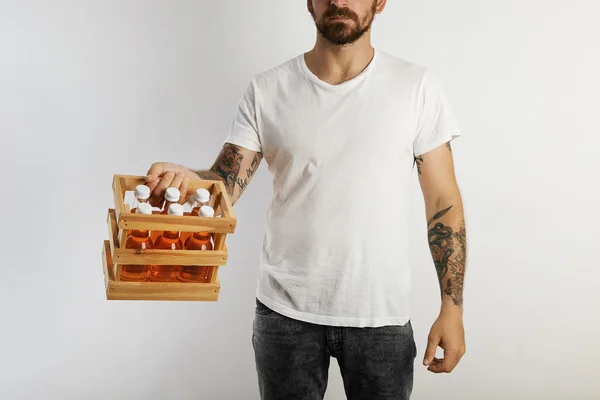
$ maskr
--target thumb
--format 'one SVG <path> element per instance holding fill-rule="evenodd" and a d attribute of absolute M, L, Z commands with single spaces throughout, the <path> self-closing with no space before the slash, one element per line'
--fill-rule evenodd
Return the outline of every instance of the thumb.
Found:
<path fill-rule="evenodd" d="M 423 363 L 425 365 L 429 365 L 433 360 L 434 359 L 437 348 L 439 341 L 439 339 L 432 336 L 431 335 L 428 339 L 427 347 L 425 353 Z"/>

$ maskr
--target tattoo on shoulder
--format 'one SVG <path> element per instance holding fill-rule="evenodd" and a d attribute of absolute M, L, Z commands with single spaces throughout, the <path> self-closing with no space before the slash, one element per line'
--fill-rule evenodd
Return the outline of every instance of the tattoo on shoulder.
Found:
<path fill-rule="evenodd" d="M 453 151 L 452 150 L 450 142 L 446 142 L 446 147 L 447 147 L 449 151 Z"/>

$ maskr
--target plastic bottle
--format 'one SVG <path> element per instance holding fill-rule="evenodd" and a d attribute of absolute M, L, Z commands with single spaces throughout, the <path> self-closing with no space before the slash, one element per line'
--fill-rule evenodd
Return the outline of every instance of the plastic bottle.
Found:
<path fill-rule="evenodd" d="M 193 198 L 194 202 L 191 213 L 192 216 L 199 216 L 199 211 L 202 206 L 208 205 L 210 198 L 210 193 L 207 189 L 201 188 L 196 190 Z"/>
<path fill-rule="evenodd" d="M 176 281 L 176 278 L 181 266 L 175 265 L 154 265 L 150 267 L 149 280 L 155 282 L 171 282 Z M 181 250 L 183 247 L 180 237 L 180 232 L 176 231 L 165 231 L 160 235 L 158 236 L 154 243 L 154 249 L 171 250 Z M 183 206 L 175 203 L 170 205 L 168 211 L 168 215 L 173 216 L 183 216 Z"/>
<path fill-rule="evenodd" d="M 210 266 L 182 266 L 177 276 L 177 279 L 182 282 L 210 282 L 214 267 Z M 185 241 L 184 248 L 186 250 L 213 250 L 213 245 L 211 242 L 211 235 L 207 232 L 196 232 Z M 214 209 L 211 207 L 206 205 L 199 208 L 199 216 L 204 217 L 214 217 Z"/>
<path fill-rule="evenodd" d="M 162 209 L 160 208 L 155 208 L 155 212 L 154 210 L 152 214 L 168 215 L 168 211 L 171 204 L 178 204 L 180 197 L 180 191 L 174 187 L 170 187 L 166 189 L 164 194 L 163 205 Z M 156 230 L 151 233 L 152 242 L 156 242 L 157 239 L 164 231 Z"/>
<path fill-rule="evenodd" d="M 128 236 L 126 240 L 125 247 L 127 249 L 153 249 L 153 244 L 150 238 L 150 231 L 146 230 L 133 230 Z M 124 265 L 121 267 L 120 280 L 123 281 L 135 281 L 139 282 L 147 280 L 149 272 L 149 265 Z M 135 211 L 140 214 L 152 215 L 152 207 L 147 203 L 140 203 Z"/>
<path fill-rule="evenodd" d="M 179 190 L 178 189 L 173 187 L 170 187 L 165 191 L 164 200 L 165 203 L 161 214 L 167 215 L 169 211 L 168 211 L 171 204 L 176 204 L 179 202 L 181 194 Z"/>
<path fill-rule="evenodd" d="M 150 196 L 150 190 L 148 186 L 144 185 L 137 185 L 134 194 L 134 198 L 135 196 L 133 207 L 131 210 L 132 214 L 137 212 L 137 207 L 141 204 L 147 203 Z"/>

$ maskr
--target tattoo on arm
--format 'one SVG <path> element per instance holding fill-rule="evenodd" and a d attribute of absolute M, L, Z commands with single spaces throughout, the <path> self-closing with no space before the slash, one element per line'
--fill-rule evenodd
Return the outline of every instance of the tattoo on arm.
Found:
<path fill-rule="evenodd" d="M 456 253 L 454 259 L 449 260 L 449 265 L 450 271 L 444 292 L 447 295 L 453 300 L 456 305 L 460 306 L 463 302 L 463 295 L 464 277 L 466 266 L 466 235 L 465 228 L 461 227 L 458 232 L 454 232 L 454 237 L 458 243 L 459 250 Z"/>
<path fill-rule="evenodd" d="M 239 178 L 238 177 L 236 183 L 239 185 L 240 189 L 240 195 L 246 188 L 248 184 L 248 179 L 246 178 L 243 179 Z"/>
<path fill-rule="evenodd" d="M 466 264 L 466 233 L 464 227 L 460 227 L 456 233 L 453 228 L 438 222 L 428 230 L 428 238 L 430 249 L 433 259 L 442 293 L 450 297 L 456 306 L 460 306 L 463 302 L 463 287 Z M 452 206 L 451 206 L 435 214 L 433 218 L 428 222 L 428 226 L 448 212 Z"/>
<path fill-rule="evenodd" d="M 239 185 L 239 195 L 241 195 L 247 186 L 249 179 L 253 176 L 259 165 L 262 158 L 262 153 L 256 153 L 251 163 L 251 167 L 246 169 L 247 177 L 241 178 L 239 176 L 243 159 L 240 146 L 230 143 L 225 143 L 221 152 L 216 161 L 210 170 L 199 171 L 198 174 L 202 179 L 217 180 L 223 181 L 230 197 L 234 196 L 236 185 Z"/>
<path fill-rule="evenodd" d="M 201 171 L 196 171 L 197 175 L 202 179 L 209 180 L 224 180 L 221 176 L 214 172 L 210 170 L 203 170 Z"/>
<path fill-rule="evenodd" d="M 437 213 L 428 221 L 427 226 L 429 226 L 433 221 L 438 219 L 445 215 L 452 207 L 452 204 L 451 206 L 445 209 L 440 211 Z"/>
<path fill-rule="evenodd" d="M 421 170 L 420 167 L 423 160 L 422 156 L 415 156 L 414 159 L 414 164 L 418 165 L 417 166 L 418 173 L 421 174 Z"/>
<path fill-rule="evenodd" d="M 257 169 L 261 158 L 262 158 L 262 154 L 261 153 L 257 153 L 253 159 L 251 165 L 249 169 L 248 167 L 246 171 L 249 179 L 250 178 L 254 175 L 254 174 Z"/>
<path fill-rule="evenodd" d="M 248 184 L 248 180 L 253 176 L 257 169 L 261 159 L 262 155 L 261 153 L 257 153 L 254 157 L 249 168 L 246 169 L 247 178 L 237 178 L 236 181 L 240 188 L 240 196 L 246 188 Z"/>
<path fill-rule="evenodd" d="M 240 153 L 240 148 L 236 145 L 230 143 L 226 143 L 223 148 L 219 157 L 211 169 L 211 171 L 217 174 L 224 182 L 230 196 L 233 196 L 235 186 L 240 169 L 240 167 L 243 157 Z"/>
<path fill-rule="evenodd" d="M 413 168 L 415 163 L 419 174 L 422 174 L 421 169 L 421 163 L 423 163 L 423 157 L 421 156 L 414 156 L 414 159 Z M 449 151 L 452 152 L 450 141 L 449 141 L 445 143 L 445 144 Z"/>

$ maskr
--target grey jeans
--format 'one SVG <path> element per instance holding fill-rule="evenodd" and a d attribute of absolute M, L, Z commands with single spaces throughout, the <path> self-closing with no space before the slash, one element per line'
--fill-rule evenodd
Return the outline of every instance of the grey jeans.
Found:
<path fill-rule="evenodd" d="M 312 324 L 289 318 L 274 311 L 266 306 L 257 299 L 252 339 L 254 350 L 261 400 L 322 400 L 327 386 L 330 357 L 335 357 L 339 365 L 347 398 L 351 400 L 409 400 L 412 391 L 414 364 L 416 348 L 411 324 L 370 328 L 335 327 Z"/>

